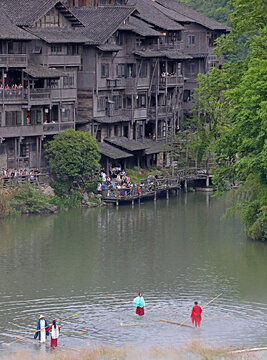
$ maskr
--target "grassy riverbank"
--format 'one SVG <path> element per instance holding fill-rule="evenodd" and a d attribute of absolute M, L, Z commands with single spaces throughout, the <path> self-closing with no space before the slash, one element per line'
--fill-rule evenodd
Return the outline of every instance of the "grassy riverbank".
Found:
<path fill-rule="evenodd" d="M 238 360 L 248 359 L 255 360 L 262 360 L 266 358 L 266 350 L 251 351 L 251 349 L 245 350 L 242 352 L 236 352 L 231 349 L 208 346 L 204 346 L 196 342 L 194 342 L 186 346 L 178 348 L 170 347 L 161 348 L 155 346 L 144 349 L 145 348 L 136 348 L 126 345 L 121 348 L 117 348 L 109 346 L 93 346 L 89 349 L 77 349 L 61 346 L 56 349 L 52 349 L 50 353 L 46 352 L 32 352 L 25 350 L 24 352 L 23 350 L 2 356 L 1 359 L 6 360 L 44 360 L 48 359 L 53 360 L 122 360 L 202 360 L 229 360 L 233 359 Z"/>

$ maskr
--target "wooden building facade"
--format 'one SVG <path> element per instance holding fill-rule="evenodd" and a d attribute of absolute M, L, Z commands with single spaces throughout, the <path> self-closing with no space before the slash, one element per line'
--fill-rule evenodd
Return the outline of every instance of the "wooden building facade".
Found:
<path fill-rule="evenodd" d="M 56 134 L 68 128 L 90 131 L 99 143 L 105 165 L 138 166 L 158 165 L 163 162 L 163 151 L 169 138 L 178 130 L 181 118 L 187 115 L 192 107 L 192 94 L 197 85 L 196 80 L 198 73 L 204 73 L 218 62 L 213 52 L 215 38 L 230 31 L 226 26 L 199 14 L 185 5 L 174 0 L 71 0 L 65 1 L 51 0 L 43 2 L 32 0 L 0 0 L 0 168 L 21 168 L 46 167 L 43 151 L 44 144 Z"/>

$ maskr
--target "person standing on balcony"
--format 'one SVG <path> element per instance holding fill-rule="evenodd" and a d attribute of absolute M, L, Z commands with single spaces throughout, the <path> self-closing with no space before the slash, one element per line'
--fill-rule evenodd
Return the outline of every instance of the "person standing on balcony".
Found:
<path fill-rule="evenodd" d="M 26 120 L 26 125 L 30 125 L 31 123 L 30 116 L 28 113 Z"/>

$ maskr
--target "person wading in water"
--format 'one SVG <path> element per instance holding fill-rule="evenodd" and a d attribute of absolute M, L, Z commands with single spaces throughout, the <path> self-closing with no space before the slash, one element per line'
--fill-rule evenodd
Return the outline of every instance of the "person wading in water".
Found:
<path fill-rule="evenodd" d="M 51 330 L 51 347 L 55 348 L 56 346 L 57 348 L 57 340 L 59 336 L 60 328 L 60 327 L 56 325 L 56 320 L 53 320 L 52 326 L 51 326 L 46 330 L 49 331 Z"/>
<path fill-rule="evenodd" d="M 193 325 L 195 325 L 195 327 L 200 327 L 201 320 L 201 316 L 202 310 L 200 306 L 199 306 L 197 301 L 195 301 L 194 304 L 194 306 L 192 310 L 191 317 Z"/>
<path fill-rule="evenodd" d="M 45 319 L 43 315 L 40 315 L 39 320 L 37 324 L 37 330 L 34 336 L 34 339 L 37 339 L 38 336 L 38 338 L 41 343 L 45 343 L 46 341 L 46 337 L 49 336 L 49 331 L 47 331 L 47 329 L 49 326 L 49 325 Z"/>
<path fill-rule="evenodd" d="M 143 316 L 144 314 L 144 312 L 145 302 L 141 292 L 139 292 L 137 297 L 135 298 L 133 302 L 135 307 L 136 307 L 136 314 L 140 315 L 138 316 Z"/>

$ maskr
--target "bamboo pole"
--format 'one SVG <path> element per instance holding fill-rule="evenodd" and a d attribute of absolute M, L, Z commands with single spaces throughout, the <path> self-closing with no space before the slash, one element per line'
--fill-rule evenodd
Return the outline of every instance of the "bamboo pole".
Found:
<path fill-rule="evenodd" d="M 127 327 L 140 326 L 153 325 L 157 322 L 152 322 L 154 323 L 141 323 L 125 324 L 119 324 L 116 326 L 121 327 Z"/>
<path fill-rule="evenodd" d="M 203 310 L 205 307 L 206 307 L 214 301 L 223 294 L 221 293 L 218 295 L 202 307 Z M 188 318 L 183 321 L 180 325 L 181 326 L 185 324 L 186 322 L 190 320 L 191 316 L 188 317 Z"/>
<path fill-rule="evenodd" d="M 6 345 L 9 346 L 21 340 L 23 340 L 27 339 L 26 336 L 24 337 L 19 338 L 21 339 L 16 339 L 16 340 Z M 77 313 L 75 314 L 70 316 L 66 318 L 59 320 L 58 323 L 66 320 L 75 316 L 79 315 L 81 313 Z M 35 332 L 30 333 L 30 335 L 34 335 L 35 333 L 43 330 L 52 325 L 53 324 L 51 324 L 47 326 L 38 330 L 33 331 Z"/>
<path fill-rule="evenodd" d="M 176 325 L 181 326 L 192 328 L 194 328 L 193 326 L 186 324 L 173 321 L 171 321 L 163 319 L 159 319 L 159 321 L 166 323 L 172 324 Z"/>

